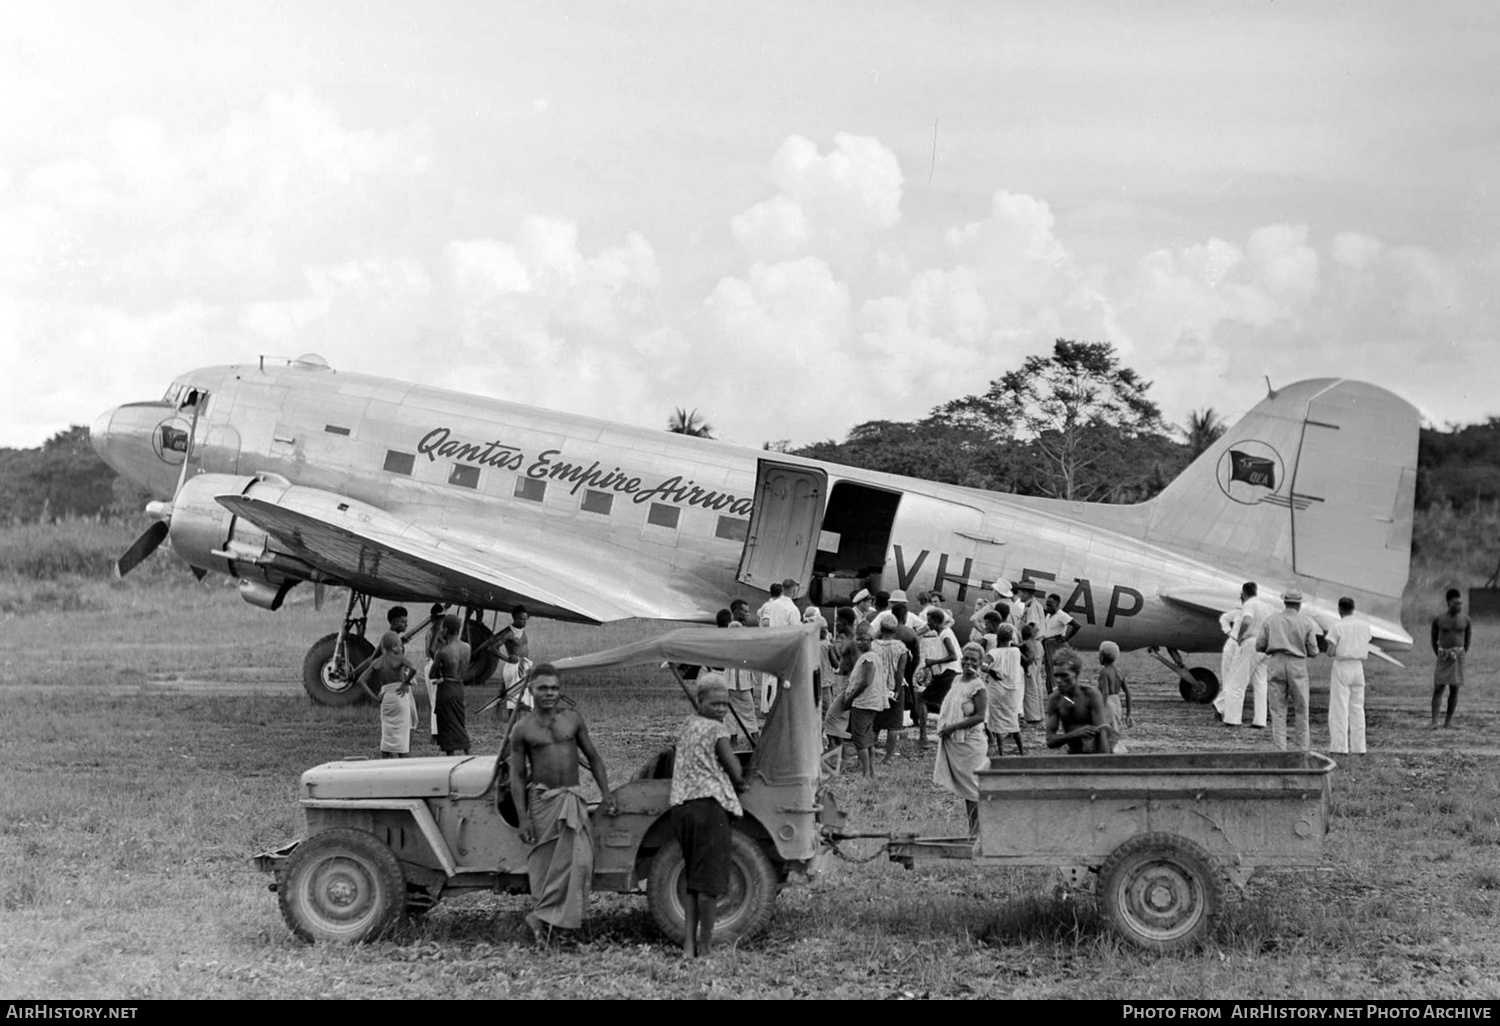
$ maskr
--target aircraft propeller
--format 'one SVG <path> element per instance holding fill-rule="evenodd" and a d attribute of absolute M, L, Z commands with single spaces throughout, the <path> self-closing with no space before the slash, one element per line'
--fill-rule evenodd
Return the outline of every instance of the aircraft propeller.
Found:
<path fill-rule="evenodd" d="M 171 512 L 171 504 L 153 502 L 147 505 L 147 512 L 158 517 L 115 562 L 115 577 L 122 578 L 152 554 L 169 535 Z"/>

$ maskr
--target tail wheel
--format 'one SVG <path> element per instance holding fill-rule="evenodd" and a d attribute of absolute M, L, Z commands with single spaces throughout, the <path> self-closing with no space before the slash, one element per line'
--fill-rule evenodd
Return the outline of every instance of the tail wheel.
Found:
<path fill-rule="evenodd" d="M 1206 704 L 1211 702 L 1220 690 L 1220 683 L 1216 674 L 1204 667 L 1190 667 L 1187 672 L 1194 678 L 1194 683 L 1190 684 L 1185 680 L 1180 680 L 1179 687 L 1181 697 L 1188 702 L 1198 704 Z"/>
<path fill-rule="evenodd" d="M 1147 834 L 1128 840 L 1113 851 L 1099 870 L 1100 892 L 1106 913 L 1116 931 L 1140 947 L 1156 950 L 1170 950 L 1199 945 L 1209 936 L 1224 903 L 1223 884 L 1208 854 L 1201 846 L 1184 838 L 1165 834 Z"/>
<path fill-rule="evenodd" d="M 718 899 L 713 939 L 716 944 L 730 943 L 755 936 L 767 926 L 772 916 L 778 886 L 775 868 L 757 843 L 741 830 L 731 829 L 731 862 L 728 891 Z M 647 888 L 648 903 L 659 928 L 673 943 L 682 944 L 685 935 L 686 897 L 685 863 L 679 843 L 674 839 L 663 846 L 652 861 Z"/>
<path fill-rule="evenodd" d="M 316 704 L 331 706 L 348 706 L 367 699 L 354 677 L 354 671 L 374 654 L 374 646 L 362 636 L 346 634 L 340 658 L 335 661 L 338 633 L 333 633 L 322 638 L 310 648 L 304 660 L 303 671 L 303 687 Z"/>
<path fill-rule="evenodd" d="M 373 835 L 357 829 L 340 828 L 317 833 L 297 846 L 280 871 L 277 890 L 283 918 L 296 936 L 310 942 L 358 943 L 378 937 L 400 920 L 407 906 L 407 889 L 403 871 L 392 850 Z"/>

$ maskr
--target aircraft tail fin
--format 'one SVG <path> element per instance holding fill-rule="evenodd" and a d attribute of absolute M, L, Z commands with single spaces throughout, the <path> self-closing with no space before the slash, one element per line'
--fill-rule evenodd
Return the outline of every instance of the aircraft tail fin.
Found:
<path fill-rule="evenodd" d="M 1240 568 L 1275 593 L 1292 582 L 1322 605 L 1333 605 L 1343 594 L 1354 598 L 1360 612 L 1400 628 L 1401 597 L 1409 575 L 1419 430 L 1419 411 L 1393 393 L 1359 381 L 1316 378 L 1270 393 L 1149 503 L 1148 539 L 1218 565 Z"/>

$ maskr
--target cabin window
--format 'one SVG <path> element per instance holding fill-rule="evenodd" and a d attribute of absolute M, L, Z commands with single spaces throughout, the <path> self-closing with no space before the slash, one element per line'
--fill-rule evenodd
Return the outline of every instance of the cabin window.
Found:
<path fill-rule="evenodd" d="M 717 521 L 716 537 L 737 541 L 744 541 L 748 534 L 748 520 L 724 516 L 720 516 Z"/>
<path fill-rule="evenodd" d="M 614 496 L 608 492 L 597 490 L 589 489 L 585 491 L 581 509 L 586 512 L 608 515 L 611 511 Z"/>
<path fill-rule="evenodd" d="M 344 436 L 349 436 L 351 433 L 351 429 L 347 427 L 329 424 L 327 424 L 324 429 L 326 433 Z"/>
<path fill-rule="evenodd" d="M 388 450 L 385 457 L 384 470 L 391 473 L 410 476 L 413 472 L 415 453 L 405 453 L 394 450 Z"/>
<path fill-rule="evenodd" d="M 681 510 L 676 507 L 660 503 L 652 503 L 649 508 L 647 522 L 652 525 L 668 528 L 677 528 Z"/>
<path fill-rule="evenodd" d="M 540 502 L 544 499 L 546 488 L 546 481 L 525 477 L 518 477 L 514 493 L 516 497 L 529 501 Z"/>
<path fill-rule="evenodd" d="M 449 484 L 472 489 L 477 488 L 479 477 L 479 468 L 472 465 L 455 463 L 452 467 L 448 481 Z"/>

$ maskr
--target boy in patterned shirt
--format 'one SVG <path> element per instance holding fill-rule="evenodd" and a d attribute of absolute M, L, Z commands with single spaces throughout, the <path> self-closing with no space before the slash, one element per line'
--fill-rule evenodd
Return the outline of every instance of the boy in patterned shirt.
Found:
<path fill-rule="evenodd" d="M 696 713 L 683 723 L 677 742 L 670 796 L 672 829 L 682 851 L 686 891 L 683 951 L 687 958 L 701 957 L 710 954 L 718 896 L 728 891 L 732 842 L 729 817 L 744 814 L 737 795 L 745 788 L 740 764 L 732 749 L 729 731 L 723 721 L 729 710 L 728 686 L 722 673 L 706 673 L 697 682 Z"/>

